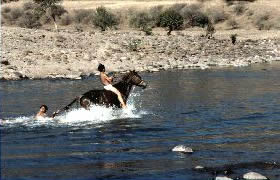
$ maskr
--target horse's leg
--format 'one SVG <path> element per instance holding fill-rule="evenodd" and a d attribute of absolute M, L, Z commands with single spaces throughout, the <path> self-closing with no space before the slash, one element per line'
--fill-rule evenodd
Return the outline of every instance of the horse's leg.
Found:
<path fill-rule="evenodd" d="M 88 98 L 84 97 L 83 97 L 81 98 L 80 99 L 80 105 L 87 110 L 89 110 L 89 109 L 91 102 Z"/>

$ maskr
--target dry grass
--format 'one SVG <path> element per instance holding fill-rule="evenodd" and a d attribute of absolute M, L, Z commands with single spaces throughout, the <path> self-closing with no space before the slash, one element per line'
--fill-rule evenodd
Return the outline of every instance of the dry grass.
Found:
<path fill-rule="evenodd" d="M 162 6 L 169 7 L 175 4 L 185 4 L 189 5 L 194 4 L 199 4 L 202 10 L 208 14 L 216 24 L 215 27 L 217 30 L 221 30 L 228 29 L 228 24 L 231 23 L 227 21 L 234 19 L 238 24 L 238 28 L 245 29 L 258 29 L 259 20 L 261 15 L 269 13 L 268 24 L 272 24 L 272 29 L 280 29 L 280 5 L 279 0 L 258 0 L 254 2 L 250 3 L 243 3 L 242 6 L 244 6 L 244 11 L 240 14 L 236 15 L 236 6 L 240 6 L 237 4 L 228 7 L 224 1 L 224 0 L 161 0 L 65 0 L 61 3 L 65 8 L 71 14 L 78 10 L 94 9 L 98 7 L 103 6 L 110 9 L 114 12 L 120 16 L 121 22 L 121 28 L 127 27 L 127 15 L 129 15 L 130 11 L 143 10 L 162 5 Z M 14 2 L 2 5 L 1 4 L 2 8 L 9 7 L 13 8 L 20 7 L 25 3 L 32 0 L 22 0 L 18 2 Z"/>

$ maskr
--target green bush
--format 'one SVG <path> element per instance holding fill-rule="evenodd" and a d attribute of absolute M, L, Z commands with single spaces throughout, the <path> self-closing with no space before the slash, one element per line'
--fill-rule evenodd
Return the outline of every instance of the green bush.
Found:
<path fill-rule="evenodd" d="M 112 13 L 108 11 L 107 10 L 105 7 L 98 7 L 95 12 L 93 19 L 93 24 L 97 27 L 101 29 L 101 31 L 105 31 L 106 29 L 111 28 L 118 25 L 119 23 L 119 21 L 117 17 Z"/>
<path fill-rule="evenodd" d="M 25 12 L 21 17 L 20 17 L 18 21 L 18 25 L 21 27 L 28 28 L 38 28 L 42 25 L 41 24 L 39 20 L 40 18 L 41 17 L 37 16 L 37 14 L 30 11 Z"/>
<path fill-rule="evenodd" d="M 56 4 L 60 2 L 63 0 L 32 0 L 39 5 L 43 11 L 46 11 L 47 9 L 52 7 L 53 6 L 58 5 Z"/>
<path fill-rule="evenodd" d="M 161 27 L 165 27 L 169 30 L 168 31 L 167 35 L 170 35 L 173 30 L 178 30 L 182 28 L 183 24 L 183 17 L 177 12 L 171 9 L 169 9 L 165 11 L 160 15 L 159 20 L 157 23 L 158 26 Z"/>
<path fill-rule="evenodd" d="M 146 12 L 137 12 L 139 13 L 135 13 L 135 15 L 133 15 L 130 19 L 129 23 L 131 27 L 139 28 L 142 31 L 146 32 L 146 35 L 150 35 L 154 22 L 152 16 Z"/>

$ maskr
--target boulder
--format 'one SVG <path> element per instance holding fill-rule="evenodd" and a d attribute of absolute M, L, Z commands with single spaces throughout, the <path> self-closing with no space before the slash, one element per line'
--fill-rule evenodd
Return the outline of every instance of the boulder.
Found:
<path fill-rule="evenodd" d="M 254 172 L 250 172 L 243 175 L 244 180 L 245 179 L 252 180 L 264 180 L 268 179 L 264 176 L 258 173 Z"/>
<path fill-rule="evenodd" d="M 200 169 L 204 169 L 204 167 L 202 166 L 196 166 L 195 169 L 200 170 Z"/>
<path fill-rule="evenodd" d="M 172 150 L 174 152 L 191 153 L 193 153 L 193 152 L 192 148 L 188 147 L 184 145 L 177 145 L 179 146 L 175 146 Z"/>
<path fill-rule="evenodd" d="M 234 180 L 225 176 L 219 176 L 214 179 L 216 180 Z"/>

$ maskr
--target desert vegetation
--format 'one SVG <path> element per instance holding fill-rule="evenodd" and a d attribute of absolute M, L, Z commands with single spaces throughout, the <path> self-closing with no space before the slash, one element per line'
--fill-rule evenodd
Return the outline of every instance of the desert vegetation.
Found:
<path fill-rule="evenodd" d="M 2 10 L 2 25 L 11 26 L 18 26 L 28 28 L 50 28 L 51 25 L 55 24 L 55 29 L 59 26 L 64 28 L 73 27 L 79 30 L 83 30 L 87 28 L 94 28 L 103 31 L 110 29 L 137 29 L 144 32 L 147 35 L 151 35 L 154 28 L 163 28 L 167 30 L 167 34 L 170 35 L 172 31 L 196 27 L 206 28 L 204 29 L 209 32 L 209 22 L 212 28 L 225 30 L 230 29 L 241 29 L 252 28 L 260 30 L 279 29 L 280 27 L 279 12 L 274 9 L 268 9 L 261 13 L 256 11 L 257 0 L 193 0 L 193 3 L 182 3 L 170 5 L 161 5 L 144 8 L 130 7 L 125 9 L 111 8 L 104 6 L 98 6 L 97 8 L 79 9 L 71 9 L 66 6 L 64 7 L 61 0 L 51 0 L 43 1 L 44 0 L 22 1 L 20 6 L 9 6 L 9 1 L 3 1 Z"/>

